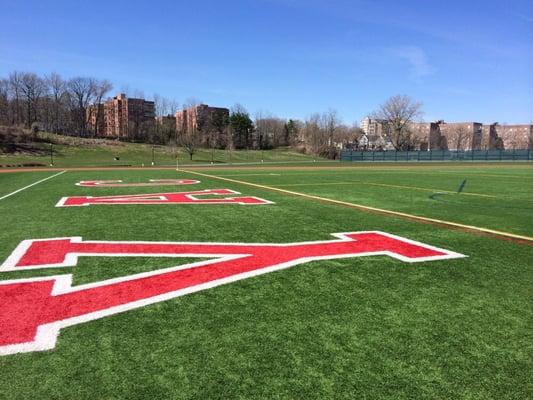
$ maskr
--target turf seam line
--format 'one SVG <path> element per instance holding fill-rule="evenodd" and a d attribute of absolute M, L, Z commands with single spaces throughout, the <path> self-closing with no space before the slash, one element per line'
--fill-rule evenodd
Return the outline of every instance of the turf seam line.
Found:
<path fill-rule="evenodd" d="M 403 189 L 424 191 L 433 192 L 440 192 L 450 194 L 454 194 L 457 192 L 447 190 L 417 187 L 415 186 L 410 186 L 387 184 L 374 182 L 356 181 L 348 181 L 344 182 L 326 182 L 322 183 L 286 184 L 278 185 L 278 187 L 305 186 L 337 185 L 358 184 L 363 185 L 383 187 L 389 187 Z M 464 193 L 464 192 L 460 195 L 474 196 L 496 198 L 497 196 L 485 194 L 475 193 Z"/>
<path fill-rule="evenodd" d="M 0 200 L 3 200 L 11 196 L 31 187 L 50 179 L 67 172 L 68 171 L 64 170 L 54 175 L 53 175 L 40 180 L 24 187 L 16 190 L 8 194 L 1 197 L 0 196 Z"/>
<path fill-rule="evenodd" d="M 460 228 L 467 231 L 475 231 L 491 235 L 497 237 L 502 237 L 508 239 L 513 239 L 527 242 L 529 244 L 533 244 L 533 237 L 514 234 L 507 232 L 480 227 L 462 224 L 454 222 L 419 216 L 411 214 L 379 208 L 322 197 L 283 189 L 270 186 L 263 185 L 217 176 L 189 170 L 180 170 L 180 171 L 202 176 L 250 186 L 292 195 L 311 199 L 350 207 L 366 211 L 376 212 L 381 214 L 395 216 L 417 221 L 419 221 L 457 228 Z"/>

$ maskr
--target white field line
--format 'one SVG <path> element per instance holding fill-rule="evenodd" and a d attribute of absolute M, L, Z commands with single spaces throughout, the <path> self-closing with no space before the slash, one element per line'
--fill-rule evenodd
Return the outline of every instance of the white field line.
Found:
<path fill-rule="evenodd" d="M 7 198 L 13 195 L 31 187 L 50 179 L 62 174 L 66 172 L 66 170 L 64 170 L 60 172 L 51 176 L 45 178 L 26 186 L 10 193 L 1 197 L 0 196 L 0 200 L 6 199 Z"/>
<path fill-rule="evenodd" d="M 234 179 L 187 170 L 188 173 L 203 176 L 209 178 L 222 180 L 226 181 L 278 192 L 306 198 L 350 207 L 395 216 L 442 225 L 474 231 L 491 234 L 491 235 L 527 241 L 533 244 L 533 237 L 522 235 L 480 227 L 431 218 L 400 212 L 353 203 L 292 191 L 270 186 L 262 185 Z"/>

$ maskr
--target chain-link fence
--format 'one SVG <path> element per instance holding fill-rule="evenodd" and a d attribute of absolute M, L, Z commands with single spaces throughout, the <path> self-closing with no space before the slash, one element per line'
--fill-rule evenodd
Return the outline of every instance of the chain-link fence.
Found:
<path fill-rule="evenodd" d="M 533 150 L 529 149 L 524 150 L 485 150 L 463 151 L 436 150 L 428 151 L 357 151 L 345 150 L 341 152 L 341 161 L 364 162 L 391 162 L 444 161 L 461 161 L 465 162 L 472 161 L 533 161 Z"/>

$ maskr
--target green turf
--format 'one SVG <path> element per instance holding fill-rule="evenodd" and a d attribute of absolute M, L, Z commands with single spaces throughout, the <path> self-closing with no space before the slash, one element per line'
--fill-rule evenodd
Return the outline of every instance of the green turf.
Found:
<path fill-rule="evenodd" d="M 533 255 L 532 246 L 374 214 L 203 177 L 193 189 L 228 188 L 274 201 L 275 205 L 257 206 L 214 205 L 100 206 L 69 208 L 54 208 L 60 197 L 68 195 L 102 195 L 187 190 L 191 187 L 84 188 L 73 185 L 80 180 L 113 179 L 136 182 L 162 178 L 193 178 L 192 174 L 167 170 L 69 172 L 0 201 L 0 260 L 4 260 L 22 239 L 81 235 L 86 240 L 129 240 L 245 242 L 287 242 L 331 239 L 330 232 L 381 230 L 468 255 L 468 258 L 408 264 L 382 256 L 315 262 L 229 284 L 61 330 L 56 347 L 50 351 L 0 357 L 0 399 L 46 399 L 65 398 L 88 399 L 225 399 L 232 398 L 355 399 L 527 399 L 533 396 L 533 297 Z M 533 194 L 530 166 L 515 167 L 457 167 L 322 169 L 254 169 L 206 171 L 220 175 L 319 195 L 531 235 L 531 210 L 526 209 Z M 82 257 L 73 271 L 76 285 L 172 265 L 168 259 Z M 468 180 L 466 192 L 495 195 L 484 209 L 483 197 L 447 197 L 466 202 L 459 205 L 428 199 L 434 190 L 455 190 L 463 178 Z M 40 173 L 0 174 L 1 194 L 47 176 Z M 1 273 L 1 279 L 51 275 L 66 271 L 58 269 Z M 431 188 L 425 191 L 364 185 L 360 182 Z M 357 183 L 327 186 L 318 184 L 353 180 Z M 516 208 L 501 209 L 491 206 L 500 201 Z"/>
<path fill-rule="evenodd" d="M 325 168 L 318 170 L 286 170 L 277 175 L 270 175 L 270 170 L 256 170 L 253 175 L 241 171 L 242 177 L 237 173 L 220 170 L 213 171 L 218 175 L 299 192 L 375 207 L 471 225 L 533 236 L 533 165 L 529 164 L 512 166 L 508 165 L 479 166 L 473 165 L 468 168 L 459 166 L 449 165 L 396 166 L 383 164 L 374 167 L 346 168 Z M 455 193 L 465 178 L 467 182 L 463 193 Z"/>

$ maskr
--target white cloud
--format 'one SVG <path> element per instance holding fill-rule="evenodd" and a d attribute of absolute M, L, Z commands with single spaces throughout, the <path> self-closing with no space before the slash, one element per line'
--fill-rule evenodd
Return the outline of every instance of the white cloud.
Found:
<path fill-rule="evenodd" d="M 517 16 L 524 21 L 531 23 L 533 23 L 533 17 L 521 14 L 518 14 Z"/>
<path fill-rule="evenodd" d="M 431 65 L 428 59 L 427 55 L 424 50 L 417 46 L 405 46 L 394 48 L 392 52 L 396 56 L 405 61 L 409 64 L 411 76 L 416 79 L 419 79 L 432 74 L 435 72 L 435 68 Z"/>

